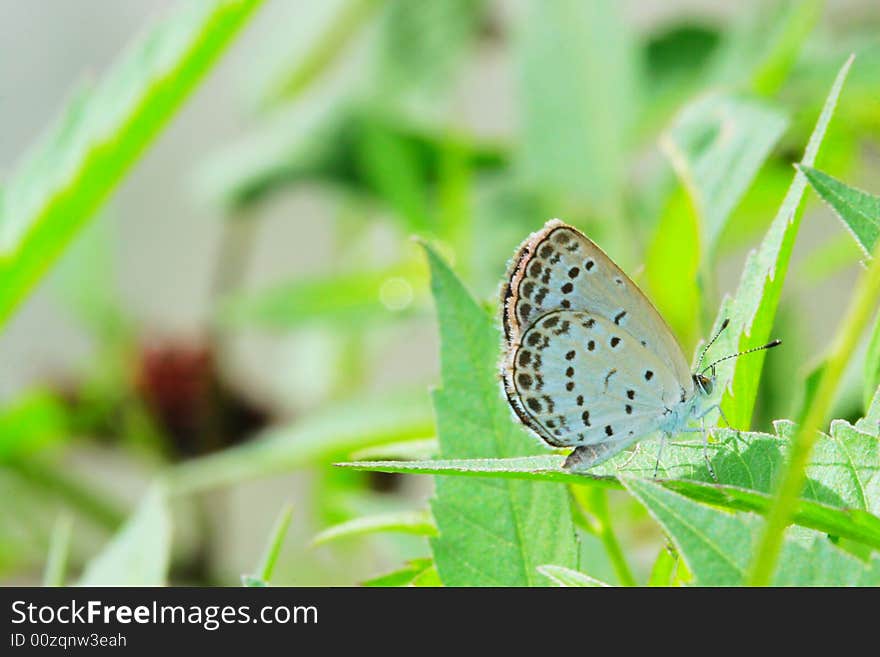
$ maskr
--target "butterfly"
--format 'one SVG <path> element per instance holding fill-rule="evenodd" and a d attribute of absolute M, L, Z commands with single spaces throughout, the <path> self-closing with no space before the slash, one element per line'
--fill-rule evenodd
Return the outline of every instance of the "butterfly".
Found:
<path fill-rule="evenodd" d="M 708 455 L 704 417 L 721 407 L 711 398 L 716 381 L 715 365 L 723 360 L 778 345 L 781 341 L 725 357 L 700 370 L 706 351 L 728 325 L 727 319 L 703 350 L 695 373 L 691 371 L 682 349 L 667 324 L 639 287 L 592 241 L 572 227 L 555 218 L 527 238 L 516 251 L 502 289 L 502 320 L 504 331 L 503 384 L 508 403 L 519 421 L 553 448 L 574 447 L 563 466 L 571 471 L 585 471 L 650 435 L 661 433 L 655 475 L 667 437 L 684 432 L 703 432 L 705 457 L 712 479 L 716 479 Z M 700 420 L 700 428 L 689 427 L 692 420 Z"/>

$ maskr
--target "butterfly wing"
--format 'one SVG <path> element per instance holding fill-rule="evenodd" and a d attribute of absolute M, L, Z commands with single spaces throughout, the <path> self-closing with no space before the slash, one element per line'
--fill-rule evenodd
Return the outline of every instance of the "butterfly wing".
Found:
<path fill-rule="evenodd" d="M 537 318 L 525 331 L 504 374 L 506 392 L 511 405 L 524 423 L 549 444 L 561 447 L 619 443 L 621 449 L 641 437 L 657 430 L 669 409 L 685 399 L 687 392 L 663 358 L 625 328 L 600 315 L 582 311 L 556 310 Z"/>
<path fill-rule="evenodd" d="M 596 245 L 580 232 L 555 218 L 524 241 L 517 251 L 503 291 L 503 320 L 508 357 L 512 356 L 528 327 L 539 317 L 552 310 L 586 311 L 605 318 L 630 334 L 648 351 L 658 356 L 683 387 L 693 389 L 688 363 L 671 330 L 639 287 Z"/>

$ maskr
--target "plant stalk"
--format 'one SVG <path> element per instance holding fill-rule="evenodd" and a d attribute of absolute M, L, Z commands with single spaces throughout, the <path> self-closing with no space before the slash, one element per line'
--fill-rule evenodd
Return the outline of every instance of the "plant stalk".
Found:
<path fill-rule="evenodd" d="M 612 526 L 608 507 L 607 494 L 605 490 L 594 486 L 571 486 L 572 493 L 575 500 L 577 509 L 587 523 L 589 530 L 599 538 L 605 549 L 620 584 L 624 586 L 637 586 L 637 583 L 628 564 Z"/>
<path fill-rule="evenodd" d="M 258 573 L 261 580 L 267 583 L 271 581 L 274 570 L 282 549 L 292 517 L 293 508 L 291 504 L 285 504 L 279 513 L 272 531 L 271 539 L 266 547 Z"/>
<path fill-rule="evenodd" d="M 805 471 L 820 428 L 828 414 L 839 382 L 861 335 L 867 326 L 880 293 L 880 248 L 876 248 L 868 269 L 862 274 L 851 302 L 833 342 L 813 402 L 793 440 L 790 450 L 790 456 L 768 513 L 762 536 L 752 564 L 748 582 L 751 586 L 769 586 L 772 580 L 784 539 L 785 528 L 790 524 L 806 479 Z"/>
<path fill-rule="evenodd" d="M 51 536 L 50 547 L 45 569 L 43 587 L 57 587 L 64 586 L 73 524 L 73 517 L 64 512 L 56 521 Z"/>
<path fill-rule="evenodd" d="M 263 107 L 267 108 L 281 101 L 291 101 L 302 93 L 328 68 L 334 63 L 357 32 L 366 22 L 381 3 L 377 0 L 348 0 L 316 43 L 295 68 L 269 89 L 262 102 Z"/>
<path fill-rule="evenodd" d="M 106 500 L 102 493 L 83 484 L 79 479 L 68 474 L 46 461 L 39 459 L 30 459 L 17 458 L 8 460 L 4 465 L 12 472 L 24 480 L 57 497 L 71 508 L 76 510 L 91 520 L 98 526 L 111 532 L 117 530 L 125 520 L 125 512 L 114 504 Z"/>

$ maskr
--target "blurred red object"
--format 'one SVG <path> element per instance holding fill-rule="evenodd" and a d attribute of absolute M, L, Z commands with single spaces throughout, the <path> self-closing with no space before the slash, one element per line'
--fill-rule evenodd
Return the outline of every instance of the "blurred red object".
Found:
<path fill-rule="evenodd" d="M 167 434 L 179 455 L 184 457 L 204 454 L 240 442 L 269 422 L 269 414 L 226 384 L 222 379 L 217 368 L 213 350 L 209 344 L 187 344 L 171 342 L 154 342 L 142 348 L 135 376 L 135 389 L 147 406 L 159 427 Z"/>

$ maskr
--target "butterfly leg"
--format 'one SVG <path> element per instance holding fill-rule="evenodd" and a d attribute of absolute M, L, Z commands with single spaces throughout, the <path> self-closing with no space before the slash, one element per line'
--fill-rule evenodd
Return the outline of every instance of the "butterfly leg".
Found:
<path fill-rule="evenodd" d="M 724 421 L 727 428 L 732 430 L 736 432 L 736 438 L 740 441 L 747 445 L 745 441 L 742 437 L 741 431 L 739 429 L 735 429 L 731 424 L 724 413 L 720 405 L 717 405 L 717 409 L 719 412 L 720 416 Z"/>
<path fill-rule="evenodd" d="M 656 479 L 658 472 L 664 446 L 669 435 L 667 432 L 662 432 L 660 440 L 660 445 L 657 453 L 657 457 L 653 474 L 653 478 Z"/>
<path fill-rule="evenodd" d="M 733 428 L 726 416 L 720 404 L 716 404 L 713 408 L 717 408 L 718 411 L 725 424 L 729 429 L 733 429 Z"/>
<path fill-rule="evenodd" d="M 714 410 L 718 411 L 727 428 L 732 430 L 736 432 L 736 438 L 740 441 L 745 442 L 742 437 L 741 432 L 733 427 L 729 421 L 719 403 L 709 407 L 701 414 L 700 419 L 706 415 Z"/>

